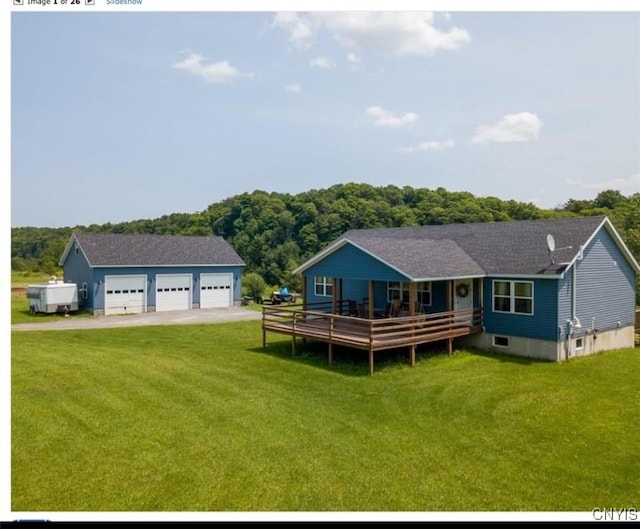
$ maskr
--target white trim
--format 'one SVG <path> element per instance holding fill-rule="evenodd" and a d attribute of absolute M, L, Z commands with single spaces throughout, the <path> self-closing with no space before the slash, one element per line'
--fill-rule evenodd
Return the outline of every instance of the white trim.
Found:
<path fill-rule="evenodd" d="M 501 348 L 508 349 L 510 344 L 510 338 L 507 336 L 501 335 L 497 335 L 493 334 L 492 337 L 492 346 L 495 347 Z M 506 345 L 498 344 L 496 342 L 496 338 L 504 339 L 508 342 L 507 343 Z"/>
<path fill-rule="evenodd" d="M 80 250 L 86 262 L 91 266 L 84 250 L 74 234 L 72 234 L 67 244 L 63 253 L 58 262 L 58 266 L 63 267 L 65 262 L 75 243 Z"/>
<path fill-rule="evenodd" d="M 194 291 L 199 290 L 200 308 L 215 308 L 228 307 L 233 305 L 234 291 L 234 274 L 230 272 L 224 272 L 220 273 L 212 272 L 201 272 L 198 279 L 193 287 Z M 212 299 L 218 300 L 218 296 L 208 293 L 209 290 L 216 290 L 216 285 L 207 285 L 209 279 L 222 279 L 224 278 L 228 279 L 228 297 L 225 305 L 220 305 L 215 303 L 211 303 Z M 222 282 L 217 283 L 217 290 L 227 290 L 226 288 L 221 289 L 219 288 L 221 284 L 226 286 L 226 283 Z M 208 286 L 214 287 L 211 289 Z"/>
<path fill-rule="evenodd" d="M 129 279 L 134 278 L 138 280 L 142 279 L 144 285 L 142 295 L 143 297 L 141 311 L 135 311 L 132 313 L 147 312 L 148 295 L 149 285 L 147 274 L 113 274 L 111 275 L 105 275 L 103 279 L 103 310 L 105 315 L 114 314 L 121 314 L 126 312 L 120 312 L 116 310 L 107 310 L 107 296 L 109 295 L 107 291 L 108 283 L 112 280 L 114 281 L 118 279 Z M 94 299 L 94 310 L 95 308 L 95 297 Z M 114 309 L 114 307 L 110 307 L 110 309 Z"/>
<path fill-rule="evenodd" d="M 637 274 L 640 274 L 640 266 L 620 236 L 608 217 L 605 217 L 599 226 L 594 231 L 584 244 L 580 246 L 579 251 L 569 263 L 561 275 L 562 279 L 571 266 L 575 266 L 576 261 L 583 258 L 584 249 L 588 247 L 603 226 L 611 236 L 623 255 L 631 265 Z"/>
<path fill-rule="evenodd" d="M 333 297 L 334 293 L 333 291 L 334 283 L 334 276 L 321 276 L 317 275 L 313 277 L 313 295 L 316 297 Z M 316 290 L 316 286 L 321 286 L 324 293 L 318 294 Z M 332 294 L 326 294 L 328 288 L 331 288 Z M 323 278 L 323 281 L 318 283 L 317 278 Z M 328 279 L 331 282 L 327 282 Z"/>
<path fill-rule="evenodd" d="M 347 239 L 341 238 L 328 246 L 311 258 L 292 271 L 293 274 L 301 273 L 320 261 L 326 256 L 329 255 L 338 249 L 351 242 Z"/>
<path fill-rule="evenodd" d="M 173 273 L 169 274 L 156 274 L 154 280 L 153 286 L 155 295 L 155 302 L 156 312 L 179 310 L 190 310 L 193 306 L 193 291 L 194 285 L 193 274 L 189 273 Z M 159 288 L 168 289 L 160 291 Z M 177 282 L 171 283 L 172 279 Z M 186 299 L 183 298 L 186 293 Z"/>
<path fill-rule="evenodd" d="M 520 281 L 511 279 L 507 280 L 493 279 L 491 287 L 491 309 L 493 313 L 502 314 L 510 314 L 522 316 L 533 316 L 535 312 L 535 285 L 534 281 Z M 513 283 L 531 283 L 531 297 L 516 296 L 520 299 L 531 299 L 531 313 L 521 312 L 514 311 L 515 305 L 515 286 Z M 512 284 L 510 290 L 509 296 L 512 310 L 508 311 L 495 310 L 495 300 L 496 296 L 495 291 L 495 282 L 508 282 Z M 506 298 L 506 296 L 499 295 L 500 298 Z"/>

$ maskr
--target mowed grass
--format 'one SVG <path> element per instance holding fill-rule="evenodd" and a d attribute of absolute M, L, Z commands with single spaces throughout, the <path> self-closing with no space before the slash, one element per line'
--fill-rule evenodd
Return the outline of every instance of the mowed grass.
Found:
<path fill-rule="evenodd" d="M 289 338 L 270 334 L 267 348 L 262 350 L 260 321 L 225 324 L 145 327 L 102 330 L 12 332 L 11 508 L 15 511 L 589 511 L 596 507 L 637 507 L 640 488 L 640 432 L 638 428 L 640 349 L 614 351 L 561 364 L 532 361 L 457 350 L 451 357 L 438 351 L 420 353 L 416 367 L 408 366 L 406 352 L 378 357 L 375 376 L 369 376 L 365 353 L 338 352 L 333 368 L 326 366 L 326 345 L 308 346 L 292 359 Z"/>

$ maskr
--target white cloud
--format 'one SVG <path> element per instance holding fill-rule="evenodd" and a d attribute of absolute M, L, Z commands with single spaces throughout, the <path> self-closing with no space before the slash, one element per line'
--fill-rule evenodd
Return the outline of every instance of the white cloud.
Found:
<path fill-rule="evenodd" d="M 431 141 L 423 142 L 418 145 L 418 150 L 431 151 L 439 151 L 449 149 L 455 147 L 455 141 L 452 139 L 441 141 Z"/>
<path fill-rule="evenodd" d="M 190 53 L 186 58 L 172 65 L 173 68 L 183 71 L 189 74 L 201 77 L 208 82 L 215 83 L 228 83 L 240 77 L 252 77 L 252 74 L 243 74 L 233 66 L 226 60 L 215 63 L 205 64 L 206 58 L 199 54 L 194 53 Z"/>
<path fill-rule="evenodd" d="M 455 147 L 455 141 L 451 139 L 440 141 L 432 141 L 422 142 L 414 146 L 407 146 L 398 148 L 397 151 L 403 153 L 411 153 L 417 151 L 440 151 L 450 149 Z"/>
<path fill-rule="evenodd" d="M 300 85 L 298 84 L 289 84 L 284 86 L 285 91 L 293 93 L 300 93 L 301 89 Z"/>
<path fill-rule="evenodd" d="M 489 143 L 494 142 L 498 143 L 531 141 L 538 138 L 542 123 L 537 115 L 527 112 L 522 113 L 507 115 L 494 125 L 484 125 L 477 127 L 474 135 L 470 140 L 471 143 Z"/>
<path fill-rule="evenodd" d="M 625 178 L 620 178 L 595 182 L 585 182 L 578 180 L 566 179 L 567 184 L 579 186 L 584 188 L 603 191 L 608 189 L 625 190 L 629 191 L 631 193 L 636 193 L 640 192 L 640 173 L 636 173 Z"/>
<path fill-rule="evenodd" d="M 354 64 L 358 64 L 361 62 L 359 57 L 355 54 L 351 52 L 347 54 L 347 58 L 346 56 L 348 62 Z"/>
<path fill-rule="evenodd" d="M 335 63 L 332 60 L 325 56 L 317 56 L 311 59 L 309 64 L 311 68 L 331 69 L 335 67 Z"/>
<path fill-rule="evenodd" d="M 365 111 L 368 116 L 372 118 L 375 125 L 385 127 L 401 127 L 412 123 L 418 120 L 418 114 L 411 112 L 401 115 L 397 115 L 379 106 L 370 106 Z"/>
<path fill-rule="evenodd" d="M 404 146 L 406 147 L 401 147 L 397 148 L 397 151 L 401 153 L 410 153 L 414 151 L 415 150 L 414 147 L 410 146 Z"/>
<path fill-rule="evenodd" d="M 297 42 L 309 42 L 316 31 L 323 28 L 330 32 L 339 44 L 350 49 L 360 48 L 369 49 L 391 55 L 430 54 L 439 50 L 454 50 L 470 42 L 471 38 L 467 30 L 454 27 L 444 31 L 434 27 L 434 15 L 430 12 L 406 12 L 402 11 L 366 12 L 355 12 L 319 12 L 303 15 L 284 13 L 277 13 L 271 26 L 288 30 L 290 40 Z"/>
<path fill-rule="evenodd" d="M 308 45 L 308 41 L 313 37 L 314 32 L 311 21 L 310 19 L 304 19 L 294 12 L 280 12 L 275 15 L 271 25 L 277 28 L 283 28 L 289 32 L 289 40 L 295 43 L 296 45 L 304 47 Z"/>

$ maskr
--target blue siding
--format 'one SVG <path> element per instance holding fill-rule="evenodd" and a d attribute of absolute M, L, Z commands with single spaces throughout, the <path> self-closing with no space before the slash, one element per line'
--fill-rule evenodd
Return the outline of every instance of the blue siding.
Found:
<path fill-rule="evenodd" d="M 234 301 L 239 301 L 241 297 L 241 276 L 244 268 L 238 266 L 162 267 L 121 267 L 99 268 L 90 269 L 82 254 L 76 255 L 72 248 L 64 265 L 65 281 L 71 281 L 81 286 L 81 282 L 87 282 L 89 287 L 89 295 L 86 306 L 87 308 L 103 310 L 105 302 L 104 296 L 105 276 L 122 275 L 147 275 L 147 306 L 155 306 L 156 302 L 155 298 L 156 292 L 151 283 L 151 279 L 155 279 L 156 274 L 192 274 L 192 303 L 200 304 L 200 290 L 196 281 L 202 273 L 229 273 L 233 274 L 232 288 Z"/>
<path fill-rule="evenodd" d="M 633 325 L 635 316 L 635 272 L 618 248 L 614 241 L 604 227 L 597 234 L 583 253 L 583 260 L 576 262 L 576 285 L 577 291 L 576 312 L 583 328 L 590 328 L 593 321 L 594 327 L 600 331 L 615 328 L 618 321 L 623 326 Z"/>
<path fill-rule="evenodd" d="M 308 269 L 303 274 L 307 282 L 307 302 L 311 303 L 331 301 L 331 297 L 321 296 L 316 296 L 314 290 L 314 280 L 315 276 L 343 278 L 342 299 L 353 299 L 359 301 L 368 296 L 368 280 L 374 280 L 374 299 L 377 306 L 383 306 L 387 299 L 387 281 L 407 281 L 406 277 L 373 257 L 350 245 L 345 245 Z M 335 297 L 340 297 L 338 292 Z"/>
<path fill-rule="evenodd" d="M 484 323 L 486 331 L 490 333 L 550 340 L 557 340 L 558 334 L 558 310 L 557 306 L 558 296 L 558 283 L 557 279 L 532 280 L 533 284 L 533 315 L 515 314 L 502 313 L 493 311 L 493 281 L 498 280 L 510 281 L 515 279 L 508 277 L 492 277 L 484 279 Z M 517 281 L 530 281 L 518 278 Z"/>
<path fill-rule="evenodd" d="M 76 283 L 80 289 L 83 283 L 87 283 L 87 299 L 83 299 L 79 293 L 79 305 L 83 308 L 90 308 L 94 306 L 94 290 L 92 286 L 94 282 L 92 271 L 84 255 L 80 250 L 76 254 L 76 245 L 74 241 L 74 245 L 69 251 L 63 266 L 64 282 Z"/>
<path fill-rule="evenodd" d="M 346 279 L 358 279 L 366 281 L 370 279 L 380 281 L 407 281 L 407 277 L 369 255 L 350 245 L 345 245 L 308 269 L 305 273 L 310 277 L 319 276 L 340 277 Z"/>

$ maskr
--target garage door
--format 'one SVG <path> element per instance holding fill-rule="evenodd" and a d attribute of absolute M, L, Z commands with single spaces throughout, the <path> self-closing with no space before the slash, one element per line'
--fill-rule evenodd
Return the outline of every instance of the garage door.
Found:
<path fill-rule="evenodd" d="M 200 307 L 205 308 L 228 307 L 232 305 L 232 274 L 200 274 Z"/>
<path fill-rule="evenodd" d="M 105 315 L 120 314 L 140 313 L 145 311 L 146 307 L 145 303 L 146 297 L 145 289 L 146 285 L 146 275 L 131 275 L 127 276 L 105 276 Z"/>
<path fill-rule="evenodd" d="M 162 274 L 156 276 L 156 311 L 183 310 L 187 310 L 191 308 L 191 284 L 192 278 L 191 274 Z"/>

